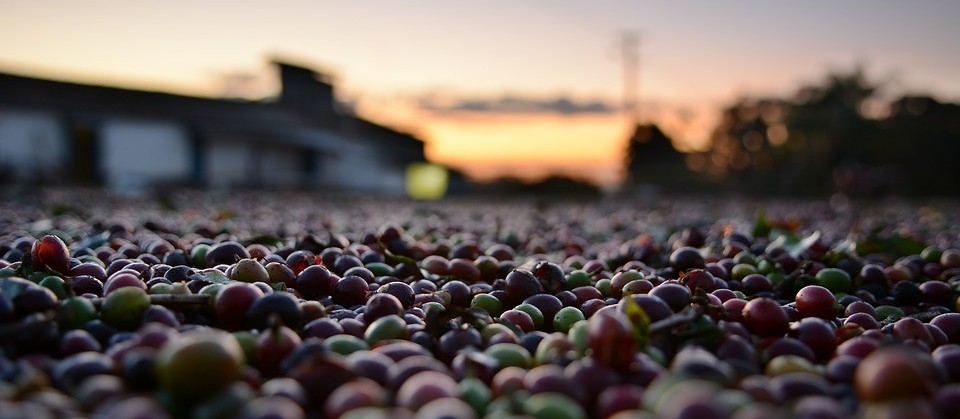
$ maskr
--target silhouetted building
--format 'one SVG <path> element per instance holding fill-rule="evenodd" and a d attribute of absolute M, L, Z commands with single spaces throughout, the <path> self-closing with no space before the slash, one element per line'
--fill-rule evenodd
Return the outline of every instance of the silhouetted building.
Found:
<path fill-rule="evenodd" d="M 370 191 L 403 194 L 405 166 L 425 159 L 421 140 L 351 115 L 339 114 L 331 78 L 304 67 L 278 62 L 282 91 L 276 100 L 252 102 L 214 99 L 48 80 L 10 74 L 0 74 L 0 174 L 7 179 L 18 181 L 52 181 L 79 184 L 102 184 L 117 189 L 173 185 L 191 185 L 211 187 L 298 187 Z"/>

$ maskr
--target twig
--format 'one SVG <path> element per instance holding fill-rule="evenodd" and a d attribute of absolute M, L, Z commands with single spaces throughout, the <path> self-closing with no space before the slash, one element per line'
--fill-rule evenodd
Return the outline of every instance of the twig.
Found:
<path fill-rule="evenodd" d="M 655 322 L 650 325 L 650 334 L 652 335 L 666 332 L 673 329 L 674 327 L 691 322 L 701 317 L 704 313 L 703 309 L 698 305 L 692 305 L 685 308 L 680 312 Z"/>
<path fill-rule="evenodd" d="M 200 294 L 190 294 L 186 295 L 178 294 L 156 294 L 148 296 L 150 297 L 151 304 L 155 304 L 172 306 L 195 305 L 203 305 L 210 304 L 211 296 Z M 91 302 L 97 307 L 101 306 L 106 299 L 105 297 L 91 299 Z"/>
<path fill-rule="evenodd" d="M 924 323 L 928 323 L 934 318 L 943 313 L 932 311 L 925 311 L 914 314 L 908 315 L 898 318 L 892 315 L 886 318 L 881 320 L 881 325 L 885 326 L 891 324 L 893 324 L 900 320 L 904 318 L 913 318 L 921 321 Z"/>

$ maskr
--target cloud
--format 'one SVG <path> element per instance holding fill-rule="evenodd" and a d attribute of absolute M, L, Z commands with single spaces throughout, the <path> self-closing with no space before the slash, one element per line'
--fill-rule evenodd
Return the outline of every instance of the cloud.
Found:
<path fill-rule="evenodd" d="M 552 99 L 540 99 L 515 96 L 507 96 L 491 99 L 480 99 L 466 98 L 442 99 L 432 96 L 427 96 L 418 100 L 418 108 L 438 114 L 466 113 L 483 114 L 553 114 L 570 115 L 593 114 L 612 114 L 620 111 L 620 107 L 601 101 L 592 101 L 578 102 L 562 96 Z"/>

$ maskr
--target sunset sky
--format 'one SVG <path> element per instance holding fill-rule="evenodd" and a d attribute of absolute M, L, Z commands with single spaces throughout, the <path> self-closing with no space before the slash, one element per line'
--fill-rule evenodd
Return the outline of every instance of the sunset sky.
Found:
<path fill-rule="evenodd" d="M 187 1 L 53 0 L 36 2 L 0 0 L 0 71 L 196 95 L 262 98 L 276 93 L 277 83 L 268 63 L 271 57 L 286 57 L 333 72 L 341 99 L 354 104 L 360 115 L 415 133 L 426 141 L 428 158 L 463 169 L 481 180 L 504 174 L 534 177 L 553 172 L 572 174 L 609 185 L 620 179 L 622 155 L 629 128 L 621 112 L 622 70 L 618 44 L 625 30 L 639 30 L 641 37 L 641 117 L 661 123 L 683 149 L 702 149 L 720 107 L 743 95 L 790 95 L 802 82 L 816 82 L 831 69 L 849 69 L 861 63 L 871 78 L 885 82 L 889 93 L 926 92 L 947 100 L 960 100 L 960 2 L 848 1 L 763 2 L 699 0 L 686 2 L 529 0 L 449 1 Z"/>

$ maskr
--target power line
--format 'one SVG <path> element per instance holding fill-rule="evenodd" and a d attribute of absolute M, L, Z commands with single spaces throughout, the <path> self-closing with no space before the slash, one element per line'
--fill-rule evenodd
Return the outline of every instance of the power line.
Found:
<path fill-rule="evenodd" d="M 635 125 L 640 122 L 640 80 L 639 76 L 640 60 L 639 52 L 640 44 L 640 37 L 639 32 L 635 30 L 631 30 L 622 34 L 620 42 L 623 68 L 623 111 L 626 118 Z"/>

